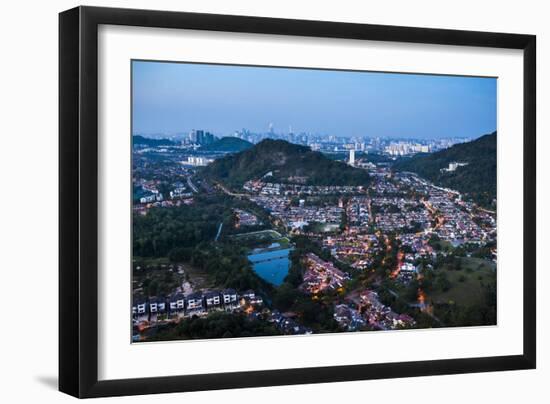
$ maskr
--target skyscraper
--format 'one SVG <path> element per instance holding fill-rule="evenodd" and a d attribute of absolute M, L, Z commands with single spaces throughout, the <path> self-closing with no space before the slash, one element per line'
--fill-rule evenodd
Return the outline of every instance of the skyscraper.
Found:
<path fill-rule="evenodd" d="M 202 130 L 197 130 L 193 129 L 190 133 L 189 135 L 189 139 L 191 143 L 202 145 L 210 144 L 216 140 L 216 138 L 212 133 Z"/>
<path fill-rule="evenodd" d="M 354 166 L 355 164 L 355 151 L 354 149 L 350 149 L 349 152 L 349 165 Z"/>

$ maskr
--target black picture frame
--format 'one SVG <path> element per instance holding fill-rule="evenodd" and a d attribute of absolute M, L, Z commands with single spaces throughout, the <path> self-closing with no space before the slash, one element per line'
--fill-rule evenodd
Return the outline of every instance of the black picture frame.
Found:
<path fill-rule="evenodd" d="M 528 35 L 359 24 L 176 12 L 88 7 L 78 7 L 59 14 L 59 304 L 59 390 L 79 398 L 283 385 L 495 371 L 536 368 L 536 152 L 536 36 Z M 523 167 L 523 220 L 523 355 L 490 357 L 289 369 L 98 381 L 98 138 L 98 28 L 100 24 L 218 31 L 433 44 L 518 49 L 523 50 L 524 67 L 523 114 L 523 140 L 524 144 Z"/>

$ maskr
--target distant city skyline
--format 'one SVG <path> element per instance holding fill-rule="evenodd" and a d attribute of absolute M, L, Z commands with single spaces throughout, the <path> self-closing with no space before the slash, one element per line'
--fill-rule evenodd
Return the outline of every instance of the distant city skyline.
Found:
<path fill-rule="evenodd" d="M 140 61 L 133 61 L 132 91 L 133 134 L 173 135 L 186 133 L 193 129 L 204 129 L 218 136 L 228 136 L 244 128 L 253 132 L 298 133 L 324 134 L 342 137 L 379 137 L 428 139 L 462 137 L 474 138 L 496 130 L 497 109 L 496 100 L 497 79 L 474 77 L 300 69 Z"/>

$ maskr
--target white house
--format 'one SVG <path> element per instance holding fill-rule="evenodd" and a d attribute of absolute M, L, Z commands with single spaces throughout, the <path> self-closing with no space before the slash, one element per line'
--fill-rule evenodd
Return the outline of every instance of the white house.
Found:
<path fill-rule="evenodd" d="M 199 292 L 188 295 L 186 299 L 186 309 L 189 310 L 202 310 L 203 308 L 203 297 L 202 293 Z"/>
<path fill-rule="evenodd" d="M 227 305 L 230 304 L 236 304 L 236 303 L 238 299 L 237 292 L 233 289 L 226 289 L 222 291 L 222 295 L 223 303 Z"/>
<path fill-rule="evenodd" d="M 215 291 L 205 292 L 204 296 L 207 308 L 209 309 L 213 307 L 219 307 L 221 304 L 221 297 L 219 292 Z"/>
<path fill-rule="evenodd" d="M 164 299 L 154 297 L 150 299 L 149 305 L 149 309 L 150 313 L 164 313 L 166 310 L 166 303 Z"/>
<path fill-rule="evenodd" d="M 169 306 L 170 312 L 184 311 L 185 307 L 185 300 L 184 296 L 180 293 L 176 293 L 171 296 L 170 297 L 169 302 Z"/>
<path fill-rule="evenodd" d="M 147 301 L 141 298 L 135 298 L 134 301 L 133 308 L 132 306 L 132 311 L 134 315 L 141 315 L 146 314 L 147 310 Z"/>

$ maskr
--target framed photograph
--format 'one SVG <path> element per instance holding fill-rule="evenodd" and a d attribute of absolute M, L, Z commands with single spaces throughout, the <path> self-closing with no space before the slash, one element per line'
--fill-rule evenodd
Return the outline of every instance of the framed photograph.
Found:
<path fill-rule="evenodd" d="M 60 207 L 59 390 L 79 398 L 464 373 L 535 368 L 535 120 L 535 36 L 526 35 L 158 11 L 79 7 L 61 13 L 59 65 Z"/>

